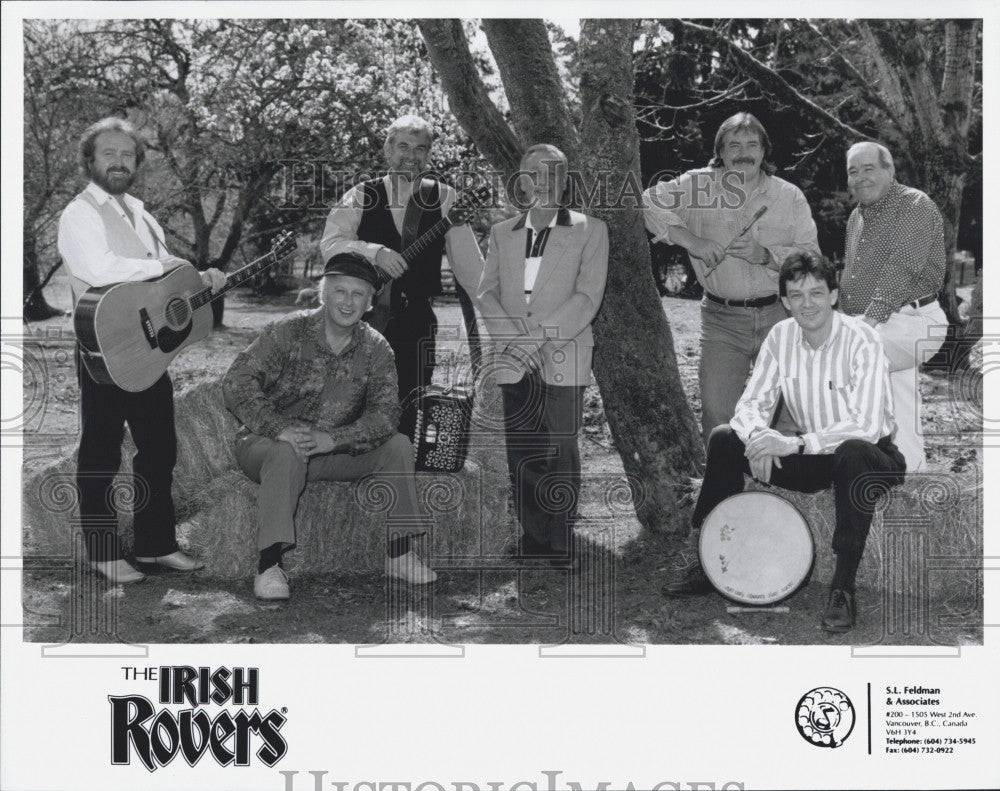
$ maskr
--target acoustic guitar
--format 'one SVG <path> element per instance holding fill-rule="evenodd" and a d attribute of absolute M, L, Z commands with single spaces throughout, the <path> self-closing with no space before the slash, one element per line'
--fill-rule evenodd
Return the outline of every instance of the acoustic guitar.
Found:
<path fill-rule="evenodd" d="M 488 204 L 491 193 L 486 185 L 461 192 L 448 213 L 402 251 L 401 255 L 409 266 L 426 249 L 444 236 L 451 227 L 467 223 L 475 211 Z M 365 321 L 380 333 L 384 333 L 390 314 L 391 284 L 393 277 L 376 266 L 382 287 L 371 309 L 364 317 Z"/>
<path fill-rule="evenodd" d="M 203 284 L 200 273 L 193 265 L 184 264 L 153 280 L 122 283 L 88 289 L 79 299 L 74 314 L 74 326 L 83 361 L 93 379 L 99 383 L 116 385 L 125 391 L 136 392 L 148 389 L 164 374 L 173 358 L 184 348 L 208 335 L 213 323 L 210 303 L 285 257 L 297 247 L 294 233 L 286 230 L 275 240 L 270 252 L 227 276 L 225 285 L 217 294 Z"/>

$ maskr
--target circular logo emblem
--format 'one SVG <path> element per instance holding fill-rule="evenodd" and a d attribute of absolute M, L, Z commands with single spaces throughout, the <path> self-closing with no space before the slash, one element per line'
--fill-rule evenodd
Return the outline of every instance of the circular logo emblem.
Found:
<path fill-rule="evenodd" d="M 804 739 L 815 746 L 835 748 L 841 746 L 852 732 L 855 721 L 855 711 L 852 703 L 845 693 L 831 687 L 821 687 L 808 691 L 798 702 L 795 715 L 796 727 Z"/>

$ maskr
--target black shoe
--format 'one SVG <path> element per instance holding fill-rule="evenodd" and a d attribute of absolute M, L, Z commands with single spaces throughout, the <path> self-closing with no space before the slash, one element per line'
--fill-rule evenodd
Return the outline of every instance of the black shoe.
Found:
<path fill-rule="evenodd" d="M 680 578 L 663 586 L 660 591 L 665 597 L 681 597 L 701 595 L 709 593 L 714 589 L 712 584 L 704 572 L 699 560 L 695 559 L 684 566 L 680 569 Z"/>
<path fill-rule="evenodd" d="M 822 629 L 829 632 L 842 633 L 849 631 L 854 627 L 856 616 L 855 593 L 839 588 L 831 589 L 829 600 L 821 622 Z"/>

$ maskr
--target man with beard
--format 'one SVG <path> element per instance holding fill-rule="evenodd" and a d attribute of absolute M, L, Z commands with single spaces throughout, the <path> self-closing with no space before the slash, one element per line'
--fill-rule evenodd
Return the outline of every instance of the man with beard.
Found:
<path fill-rule="evenodd" d="M 90 375 L 77 353 L 77 369 L 80 392 L 81 434 L 77 470 L 80 518 L 91 567 L 114 583 L 139 582 L 146 576 L 123 559 L 117 533 L 117 517 L 110 489 L 120 464 L 125 422 L 137 448 L 132 464 L 135 481 L 134 550 L 137 563 L 176 571 L 192 571 L 204 565 L 178 549 L 175 534 L 175 514 L 171 494 L 173 468 L 177 457 L 172 382 L 166 373 L 146 391 L 128 392 L 112 384 L 97 383 Z M 63 210 L 58 229 L 58 250 L 69 272 L 74 303 L 89 288 L 158 277 L 187 262 L 167 252 L 162 229 L 137 198 L 127 193 L 144 158 L 144 143 L 130 123 L 113 116 L 97 122 L 85 131 L 79 145 L 80 166 L 91 183 Z M 225 276 L 215 268 L 202 273 L 203 282 L 217 291 L 225 285 Z"/>
<path fill-rule="evenodd" d="M 715 137 L 715 155 L 706 168 L 688 171 L 675 179 L 659 182 L 644 193 L 644 215 L 647 229 L 655 235 L 653 241 L 679 245 L 688 251 L 694 271 L 705 292 L 701 313 L 701 355 L 699 367 L 703 436 L 706 445 L 712 428 L 731 419 L 752 365 L 770 329 L 787 315 L 778 297 L 778 274 L 784 260 L 795 251 L 809 251 L 819 256 L 816 227 L 804 195 L 797 187 L 772 174 L 771 145 L 766 130 L 753 115 L 742 111 L 724 121 Z"/>
<path fill-rule="evenodd" d="M 445 253 L 460 286 L 474 296 L 482 269 L 482 256 L 469 225 L 452 227 L 441 241 L 432 244 L 408 264 L 401 254 L 405 245 L 420 236 L 450 210 L 457 197 L 454 189 L 436 180 L 421 177 L 427 167 L 434 137 L 429 123 L 415 115 L 405 115 L 395 120 L 387 130 L 384 152 L 389 171 L 383 178 L 366 181 L 347 191 L 328 216 L 320 246 L 323 261 L 329 261 L 334 255 L 349 252 L 361 254 L 392 280 L 389 293 L 389 318 L 383 332 L 395 355 L 400 401 L 404 403 L 414 389 L 432 383 L 437 322 L 430 299 L 442 293 L 441 260 Z M 405 402 L 398 429 L 407 436 L 412 436 L 416 417 L 415 404 Z"/>

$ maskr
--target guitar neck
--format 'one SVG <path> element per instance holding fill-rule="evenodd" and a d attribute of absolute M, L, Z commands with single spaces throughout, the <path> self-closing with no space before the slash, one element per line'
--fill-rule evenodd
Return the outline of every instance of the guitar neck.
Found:
<path fill-rule="evenodd" d="M 192 296 L 189 301 L 193 311 L 221 297 L 229 291 L 241 285 L 278 261 L 279 257 L 272 251 L 267 254 L 228 275 L 225 284 L 219 291 L 214 294 L 209 286 Z"/>
<path fill-rule="evenodd" d="M 433 244 L 444 236 L 454 223 L 449 216 L 444 216 L 417 239 L 402 251 L 401 255 L 408 264 L 412 264 L 415 259 Z M 390 282 L 392 277 L 376 266 L 382 284 Z"/>

